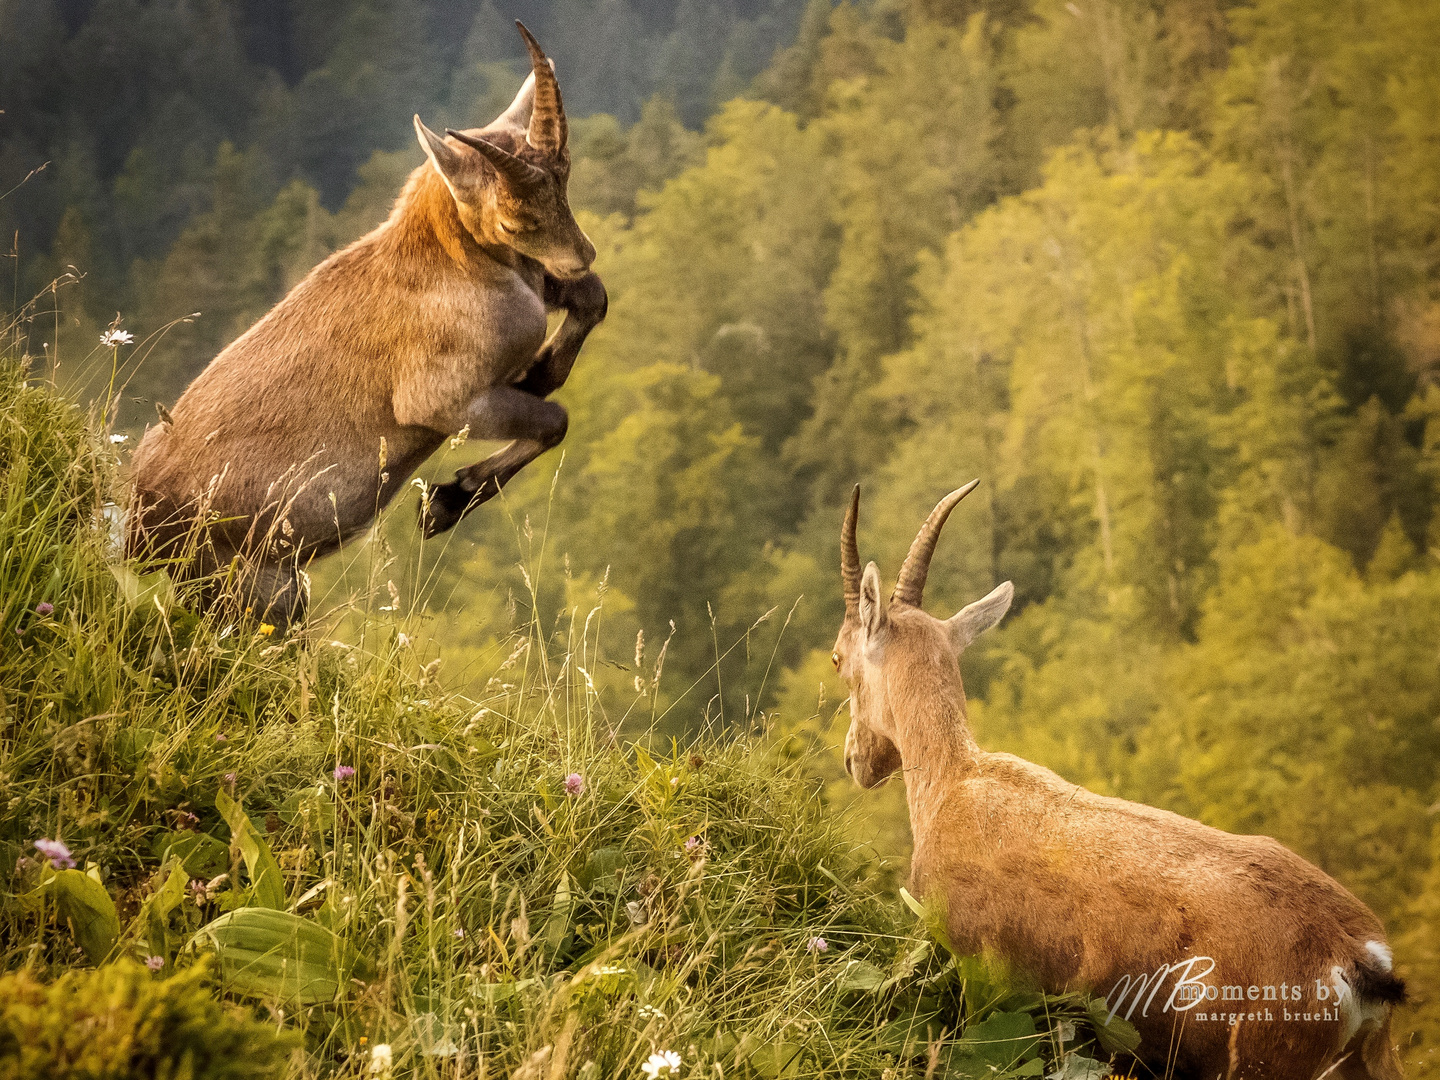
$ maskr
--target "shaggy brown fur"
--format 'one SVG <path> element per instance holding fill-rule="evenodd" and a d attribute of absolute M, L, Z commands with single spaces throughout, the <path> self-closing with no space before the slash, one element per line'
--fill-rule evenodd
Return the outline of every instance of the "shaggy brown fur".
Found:
<path fill-rule="evenodd" d="M 605 288 L 589 268 L 596 252 L 571 215 L 565 192 L 569 166 L 564 112 L 551 66 L 523 26 L 534 70 L 510 108 L 487 127 L 442 138 L 415 120 L 428 161 L 411 174 L 387 222 L 318 266 L 254 326 L 220 353 L 186 390 L 163 423 L 149 429 L 135 453 L 131 553 L 193 559 L 192 570 L 209 573 L 242 555 L 253 602 L 273 619 L 291 619 L 302 605 L 300 565 L 362 531 L 445 439 L 467 429 L 471 438 L 509 440 L 509 445 L 435 489 L 422 511 L 427 535 L 446 530 L 566 434 L 567 412 L 546 397 L 564 383 L 586 336 L 606 315 Z M 562 326 L 546 341 L 546 308 L 568 312 Z M 201 524 L 198 551 L 186 551 Z"/>
<path fill-rule="evenodd" d="M 1342 886 L 1271 838 L 1232 835 L 1166 811 L 1090 792 L 1031 762 L 979 749 L 968 728 L 958 657 L 968 643 L 1003 617 L 1013 592 L 1009 582 L 947 621 L 920 610 L 924 579 L 941 525 L 971 485 L 943 499 L 917 538 L 890 601 L 885 601 L 874 562 L 861 573 L 855 539 L 858 487 L 841 537 L 847 610 L 833 659 L 853 691 L 845 766 L 857 782 L 868 789 L 903 769 L 914 842 L 912 887 L 941 909 L 954 947 L 968 953 L 993 952 L 1053 992 L 1081 989 L 1103 996 L 1141 1032 L 1140 1058 L 1156 1075 L 1204 1079 L 1310 1080 L 1340 1061 L 1332 1076 L 1394 1080 L 1402 1075 L 1389 1035 L 1389 1006 L 1403 996 L 1379 920 Z M 1217 997 L 1186 1009 L 1177 985 L 1188 976 L 1203 994 L 1213 985 Z"/>

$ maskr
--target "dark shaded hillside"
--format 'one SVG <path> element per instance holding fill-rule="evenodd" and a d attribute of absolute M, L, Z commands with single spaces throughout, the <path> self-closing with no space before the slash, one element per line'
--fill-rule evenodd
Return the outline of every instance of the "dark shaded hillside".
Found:
<path fill-rule="evenodd" d="M 29 246 L 48 250 L 67 207 L 78 207 L 107 257 L 120 263 L 165 249 L 196 205 L 195 187 L 221 141 L 264 147 L 269 182 L 278 186 L 298 177 L 316 186 L 328 207 L 337 208 L 356 181 L 355 168 L 375 150 L 403 148 L 409 135 L 404 122 L 415 111 L 471 117 L 475 79 L 508 81 L 503 67 L 477 76 L 476 67 L 524 60 L 512 19 L 520 16 L 539 34 L 561 69 L 571 110 L 577 117 L 603 111 L 633 123 L 645 101 L 658 93 L 673 98 L 684 121 L 698 127 L 715 103 L 743 88 L 791 37 L 800 17 L 800 0 L 738 4 L 721 2 L 631 5 L 622 0 L 480 4 L 450 0 L 205 0 L 192 4 L 166 0 L 27 0 L 0 11 L 0 109 L 0 172 L 10 185 L 43 160 L 52 162 L 47 174 L 0 207 L 7 236 L 18 229 Z"/>

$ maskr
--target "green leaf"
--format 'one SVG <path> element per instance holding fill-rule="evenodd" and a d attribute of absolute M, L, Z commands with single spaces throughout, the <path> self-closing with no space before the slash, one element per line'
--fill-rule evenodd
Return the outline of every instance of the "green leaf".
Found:
<path fill-rule="evenodd" d="M 322 784 L 295 792 L 279 807 L 279 817 L 289 826 L 307 826 L 313 831 L 328 831 L 333 829 L 336 821 L 336 809 L 329 793 Z"/>
<path fill-rule="evenodd" d="M 512 999 L 521 991 L 535 983 L 535 979 L 525 979 L 517 981 L 485 982 L 478 980 L 472 980 L 471 991 L 474 997 L 490 1005 L 495 1005 Z"/>
<path fill-rule="evenodd" d="M 174 857 L 181 859 L 186 873 L 193 877 L 212 878 L 225 870 L 229 864 L 229 850 L 225 844 L 206 833 L 185 831 L 175 831 L 159 834 L 151 845 L 163 863 Z"/>
<path fill-rule="evenodd" d="M 1050 1074 L 1049 1080 L 1102 1080 L 1112 1073 L 1109 1065 L 1072 1052 L 1064 1060 L 1059 1069 Z"/>
<path fill-rule="evenodd" d="M 1013 992 L 1004 971 L 997 970 L 999 964 L 993 957 L 977 956 L 956 957 L 957 972 L 963 983 L 967 1017 L 980 1018 L 1001 1004 Z"/>
<path fill-rule="evenodd" d="M 290 913 L 266 908 L 250 907 L 223 914 L 196 933 L 189 947 L 210 947 L 215 951 L 225 983 L 240 993 L 307 1004 L 335 1001 L 348 987 L 352 978 L 367 978 L 373 968 L 336 935 L 315 922 Z"/>
<path fill-rule="evenodd" d="M 1087 1006 L 1088 1018 L 1096 1033 L 1098 1040 L 1105 1051 L 1109 1053 L 1133 1052 L 1140 1044 L 1140 1035 L 1134 1026 L 1118 1015 L 1111 1017 L 1108 1004 L 1104 998 L 1090 1000 Z"/>
<path fill-rule="evenodd" d="M 280 869 L 268 845 L 237 802 L 221 790 L 216 796 L 216 806 L 232 830 L 232 835 L 239 846 L 249 874 L 254 901 L 258 906 L 280 910 L 286 906 L 283 879 Z"/>
<path fill-rule="evenodd" d="M 924 1053 L 924 1048 L 940 1034 L 943 1024 L 938 1012 L 917 1002 L 911 1009 L 876 1029 L 875 1040 L 878 1048 L 902 1058 L 912 1057 Z"/>
<path fill-rule="evenodd" d="M 175 600 L 174 584 L 165 570 L 159 570 L 140 576 L 126 566 L 111 565 L 110 569 L 117 582 L 123 600 L 131 610 L 146 610 L 157 608 L 163 613 L 169 610 Z"/>
<path fill-rule="evenodd" d="M 584 865 L 576 876 L 581 889 L 612 893 L 620 888 L 619 878 L 626 864 L 623 850 L 617 847 L 598 848 L 588 856 Z"/>
<path fill-rule="evenodd" d="M 798 1044 L 783 1042 L 775 1042 L 749 1049 L 745 1053 L 746 1061 L 759 1077 L 769 1080 L 798 1075 L 803 1061 L 803 1047 Z M 742 1050 L 745 1043 L 742 1039 Z"/>
<path fill-rule="evenodd" d="M 28 896 L 38 899 L 50 898 L 55 902 L 59 916 L 69 924 L 72 935 L 92 964 L 99 965 L 110 955 L 121 933 L 121 929 L 114 902 L 99 880 L 97 872 L 69 869 L 56 872 Z"/>
<path fill-rule="evenodd" d="M 715 1059 L 727 1068 L 735 1063 L 735 1053 L 739 1044 L 737 1037 L 729 1031 L 721 1030 L 714 1036 L 710 1038 L 702 1038 L 697 1040 L 697 1046 L 702 1054 Z"/>
<path fill-rule="evenodd" d="M 454 779 L 465 774 L 465 767 L 450 749 L 440 743 L 423 743 L 410 748 L 410 753 L 416 757 L 422 764 L 430 766 L 447 779 Z"/>
<path fill-rule="evenodd" d="M 473 736 L 468 747 L 468 753 L 472 762 L 482 762 L 497 756 L 501 753 L 501 748 L 497 747 L 488 739 L 482 736 Z"/>
<path fill-rule="evenodd" d="M 946 1050 L 947 1075 L 958 1077 L 989 1077 L 997 1069 L 1009 1070 L 1037 1056 L 1040 1038 L 1033 1018 L 1029 1013 L 999 1012 L 982 1022 L 967 1026 L 962 1036 Z"/>
<path fill-rule="evenodd" d="M 875 993 L 887 984 L 885 973 L 879 968 L 867 962 L 856 960 L 847 965 L 839 981 L 839 989 L 844 992 Z"/>
<path fill-rule="evenodd" d="M 883 993 L 900 986 L 911 979 L 919 966 L 929 959 L 935 948 L 929 940 L 923 940 L 903 958 L 895 972 L 878 989 L 877 993 Z"/>
<path fill-rule="evenodd" d="M 115 740 L 116 751 L 120 761 L 127 770 L 136 768 L 148 758 L 150 747 L 159 737 L 159 732 L 148 728 L 139 727 L 122 730 L 116 733 Z"/>
<path fill-rule="evenodd" d="M 914 914 L 924 922 L 927 918 L 927 913 L 924 905 L 919 901 L 902 886 L 899 891 L 901 899 Z"/>
<path fill-rule="evenodd" d="M 561 948 L 569 934 L 573 905 L 569 874 L 562 873 L 554 898 L 551 911 L 541 931 L 540 938 L 543 953 L 547 959 L 553 957 Z"/>
<path fill-rule="evenodd" d="M 932 902 L 920 902 L 902 886 L 900 893 L 901 899 L 912 912 L 919 918 L 926 929 L 952 956 L 957 954 L 948 936 L 943 909 Z"/>
<path fill-rule="evenodd" d="M 637 770 L 642 779 L 648 776 L 656 767 L 653 759 L 643 746 L 636 744 L 635 747 Z"/>
<path fill-rule="evenodd" d="M 143 904 L 129 931 L 130 938 L 143 933 L 149 955 L 162 957 L 168 966 L 173 957 L 168 926 L 170 914 L 183 903 L 189 878 L 180 861 L 177 857 L 172 861 L 169 872 L 163 884 Z"/>

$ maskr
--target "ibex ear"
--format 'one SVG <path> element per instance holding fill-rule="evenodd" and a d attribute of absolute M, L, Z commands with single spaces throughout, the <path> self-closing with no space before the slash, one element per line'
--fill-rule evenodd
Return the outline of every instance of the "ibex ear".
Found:
<path fill-rule="evenodd" d="M 535 94 L 535 76 L 533 72 L 528 75 L 510 106 L 495 119 L 488 127 L 505 126 L 524 131 L 528 128 L 533 110 Z"/>
<path fill-rule="evenodd" d="M 418 141 L 454 196 L 465 165 L 465 160 L 460 151 L 448 144 L 443 137 L 427 127 L 416 113 L 414 123 Z"/>
<path fill-rule="evenodd" d="M 866 566 L 862 579 L 858 608 L 859 618 L 868 640 L 873 641 L 882 634 L 888 625 L 888 603 L 881 585 L 878 568 L 873 561 Z"/>
<path fill-rule="evenodd" d="M 946 622 L 952 642 L 957 652 L 962 651 L 981 634 L 996 625 L 1007 612 L 1012 603 L 1014 590 L 1012 582 L 1006 581 L 983 598 L 967 606 Z"/>

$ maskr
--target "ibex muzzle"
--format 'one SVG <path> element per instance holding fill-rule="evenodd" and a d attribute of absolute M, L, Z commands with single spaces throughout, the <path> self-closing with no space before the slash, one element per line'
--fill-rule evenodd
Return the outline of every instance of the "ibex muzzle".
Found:
<path fill-rule="evenodd" d="M 974 483 L 943 498 L 918 533 L 887 601 L 875 563 L 861 569 L 857 542 L 858 486 L 841 531 L 841 563 L 846 612 L 832 658 L 851 691 L 845 766 L 859 784 L 872 788 L 898 769 L 903 772 L 913 838 L 912 887 L 942 916 L 950 941 L 963 952 L 995 954 L 1052 993 L 1088 990 L 1137 1027 L 1142 1039 L 1137 1055 L 1159 1075 L 1194 1080 L 1308 1080 L 1323 1075 L 1354 1080 L 1399 1080 L 1402 1074 L 1389 1034 L 1391 1007 L 1404 996 L 1380 922 L 1359 900 L 1314 866 L 1267 837 L 1232 835 L 1169 812 L 1092 793 L 1014 755 L 983 752 L 970 733 L 958 660 L 965 647 L 1004 616 L 1014 594 L 1009 581 L 944 621 L 920 607 L 930 563 L 943 524 Z"/>
<path fill-rule="evenodd" d="M 508 445 L 429 492 L 420 509 L 427 536 L 449 528 L 567 433 L 567 413 L 547 396 L 564 384 L 587 334 L 606 316 L 607 292 L 590 267 L 596 251 L 573 217 L 565 195 L 570 166 L 564 108 L 552 67 L 533 37 L 520 25 L 534 68 L 511 106 L 487 127 L 438 135 L 415 118 L 416 133 L 429 161 L 411 175 L 389 218 L 371 233 L 321 263 L 264 317 L 216 357 L 136 450 L 130 553 L 183 560 L 189 572 L 207 573 L 241 560 L 249 603 L 272 620 L 293 618 L 302 606 L 300 566 L 364 530 L 429 455 L 458 432 Z M 564 323 L 546 340 L 546 310 L 566 311 Z"/>

